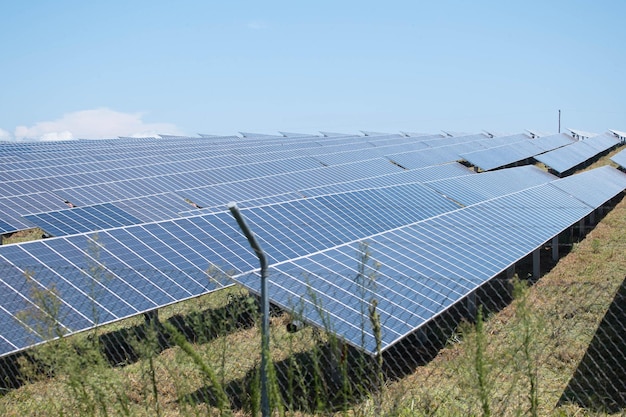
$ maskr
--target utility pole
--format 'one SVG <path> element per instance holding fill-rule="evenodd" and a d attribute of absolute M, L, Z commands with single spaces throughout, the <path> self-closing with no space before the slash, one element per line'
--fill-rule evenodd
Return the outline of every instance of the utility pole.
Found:
<path fill-rule="evenodd" d="M 561 133 L 561 111 L 559 108 L 558 113 L 558 133 Z"/>

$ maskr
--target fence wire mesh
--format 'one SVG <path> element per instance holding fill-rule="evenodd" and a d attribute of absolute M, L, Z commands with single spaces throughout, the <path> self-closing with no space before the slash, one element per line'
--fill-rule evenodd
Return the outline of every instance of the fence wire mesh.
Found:
<path fill-rule="evenodd" d="M 529 266 L 520 263 L 514 278 L 503 273 L 480 288 L 476 295 L 476 309 L 461 301 L 378 355 L 373 356 L 335 336 L 332 325 L 318 327 L 305 324 L 295 311 L 272 308 L 270 348 L 270 402 L 273 415 L 436 416 L 479 415 L 625 415 L 626 409 L 626 267 L 624 234 L 610 233 L 617 222 L 626 222 L 626 208 L 622 205 L 580 242 L 563 249 L 559 263 L 550 263 L 550 251 L 545 249 L 544 275 L 538 280 L 527 280 Z M 69 271 L 61 267 L 55 270 L 32 268 L 24 276 L 21 291 L 35 301 L 30 307 L 16 311 L 14 306 L 1 306 L 5 312 L 13 312 L 12 322 L 3 322 L 2 337 L 24 327 L 37 345 L 0 357 L 0 414 L 5 415 L 259 415 L 260 400 L 260 335 L 257 297 L 238 285 L 227 285 L 209 294 L 151 312 L 71 334 L 79 324 L 64 319 L 66 306 L 60 305 L 65 289 L 57 283 Z M 86 304 L 97 300 L 97 293 L 84 298 Z M 134 271 L 113 271 L 119 278 Z M 158 271 L 175 277 L 180 271 Z M 78 309 L 88 311 L 91 305 L 80 305 Z M 32 289 L 33 282 L 40 284 L 38 292 Z M 373 324 L 368 321 L 366 331 L 372 331 Z"/>

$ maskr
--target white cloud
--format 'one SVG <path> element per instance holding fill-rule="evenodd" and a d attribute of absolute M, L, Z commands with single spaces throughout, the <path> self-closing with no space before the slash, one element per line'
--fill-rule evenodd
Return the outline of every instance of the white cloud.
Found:
<path fill-rule="evenodd" d="M 44 141 L 51 141 L 68 140 L 75 139 L 70 131 L 64 131 L 62 132 L 51 132 L 43 134 L 40 139 Z"/>
<path fill-rule="evenodd" d="M 0 128 L 0 140 L 12 140 L 12 135 L 7 131 Z"/>
<path fill-rule="evenodd" d="M 26 138 L 44 140 L 63 140 L 83 138 L 87 139 L 114 138 L 120 136 L 155 136 L 160 133 L 167 134 L 182 134 L 175 125 L 168 123 L 145 123 L 142 119 L 144 113 L 124 113 L 105 108 L 96 109 L 79 111 L 65 114 L 59 120 L 39 122 L 30 127 L 24 126 L 16 127 L 14 136 L 18 139 Z M 2 133 L 0 130 L 0 138 Z"/>

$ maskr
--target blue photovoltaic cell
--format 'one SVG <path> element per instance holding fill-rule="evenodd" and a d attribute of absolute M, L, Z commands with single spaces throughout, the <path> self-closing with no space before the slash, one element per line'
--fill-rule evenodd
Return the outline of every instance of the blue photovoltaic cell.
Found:
<path fill-rule="evenodd" d="M 418 183 L 422 183 L 436 179 L 474 175 L 474 172 L 457 163 L 449 163 L 451 164 L 440 165 L 411 170 L 406 170 L 386 175 L 356 180 L 348 182 L 322 186 L 300 190 L 301 195 L 307 197 L 338 193 L 368 188 L 372 188 L 404 184 Z"/>
<path fill-rule="evenodd" d="M 28 215 L 23 217 L 30 221 L 48 233 L 53 236 L 61 236 L 81 233 L 137 224 L 141 223 L 141 221 L 118 207 L 111 203 L 103 203 L 105 204 L 82 207 L 77 207 L 60 211 Z"/>
<path fill-rule="evenodd" d="M 114 204 L 142 222 L 156 221 L 176 218 L 181 217 L 181 213 L 193 211 L 194 207 L 189 203 L 185 202 L 184 197 L 173 193 L 162 193 L 164 194 L 153 195 L 117 201 Z"/>
<path fill-rule="evenodd" d="M 472 164 L 484 170 L 489 170 L 512 164 L 526 159 L 547 151 L 554 149 L 573 143 L 573 139 L 563 134 L 534 139 L 527 138 L 500 146 L 477 151 L 460 155 L 465 159 Z"/>
<path fill-rule="evenodd" d="M 4 221 L 0 220 L 0 233 L 5 233 L 15 231 L 17 230 L 14 225 L 12 225 Z"/>
<path fill-rule="evenodd" d="M 371 146 L 367 149 L 363 149 L 347 151 L 329 154 L 324 154 L 316 155 L 315 158 L 325 165 L 331 166 L 356 161 L 363 161 L 383 157 L 385 152 L 383 148 L 378 148 Z"/>

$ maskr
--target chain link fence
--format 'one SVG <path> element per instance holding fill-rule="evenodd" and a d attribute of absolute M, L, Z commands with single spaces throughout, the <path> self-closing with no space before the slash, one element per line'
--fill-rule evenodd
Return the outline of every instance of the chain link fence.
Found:
<path fill-rule="evenodd" d="M 562 248 L 560 262 L 551 262 L 550 249 L 543 250 L 545 271 L 540 280 L 526 280 L 530 266 L 521 261 L 515 277 L 497 276 L 476 292 L 476 310 L 461 302 L 378 355 L 371 356 L 356 347 L 344 343 L 332 333 L 332 322 L 327 329 L 304 325 L 299 315 L 273 307 L 271 315 L 269 393 L 272 415 L 434 416 L 469 415 L 624 415 L 626 411 L 626 266 L 624 237 L 614 229 L 626 222 L 626 209 L 623 205 L 581 241 Z M 22 289 L 37 305 L 14 313 L 13 321 L 2 329 L 2 337 L 19 328 L 31 333 L 34 346 L 0 358 L 0 414 L 5 415 L 173 415 L 256 415 L 260 414 L 261 341 L 257 298 L 238 285 L 229 285 L 210 294 L 161 308 L 157 311 L 58 338 L 72 332 L 71 321 L 59 326 L 56 319 L 63 321 L 65 307 L 58 303 L 64 291 L 55 281 L 63 269 L 56 270 L 31 270 L 25 275 Z M 32 282 L 42 283 L 37 292 L 32 289 Z M 1 306 L 6 313 L 15 306 Z"/>

